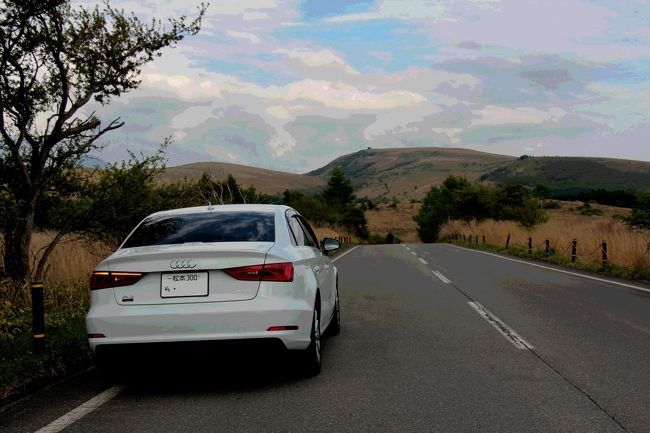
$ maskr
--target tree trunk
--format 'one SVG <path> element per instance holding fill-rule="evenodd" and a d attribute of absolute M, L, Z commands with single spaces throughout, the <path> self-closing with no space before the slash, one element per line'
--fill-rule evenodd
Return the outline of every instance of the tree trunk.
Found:
<path fill-rule="evenodd" d="M 31 200 L 24 205 L 25 206 L 21 216 L 18 215 L 5 234 L 5 246 L 4 257 L 5 271 L 8 277 L 12 279 L 15 283 L 23 284 L 27 283 L 30 277 L 30 273 L 29 254 L 32 236 L 35 210 L 35 200 Z"/>

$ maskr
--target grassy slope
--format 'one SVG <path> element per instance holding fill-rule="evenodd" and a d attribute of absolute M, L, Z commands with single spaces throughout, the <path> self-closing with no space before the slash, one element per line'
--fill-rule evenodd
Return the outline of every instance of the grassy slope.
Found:
<path fill-rule="evenodd" d="M 536 157 L 523 160 L 517 160 L 486 174 L 482 179 L 486 181 L 502 184 L 502 183 L 515 182 L 533 186 L 540 184 L 544 184 L 556 190 L 589 189 L 623 189 L 636 190 L 650 187 L 650 162 L 635 161 L 616 159 L 576 157 Z"/>
<path fill-rule="evenodd" d="M 337 165 L 351 178 L 358 197 L 366 196 L 372 199 L 383 197 L 390 200 L 394 197 L 401 201 L 407 201 L 411 199 L 421 199 L 431 187 L 440 183 L 451 174 L 464 176 L 471 180 L 476 180 L 482 175 L 512 162 L 514 157 L 492 154 L 465 149 L 443 148 L 401 148 L 397 149 L 369 149 L 339 157 L 326 166 L 306 174 L 326 180 Z"/>
<path fill-rule="evenodd" d="M 229 173 L 237 179 L 239 184 L 245 187 L 252 185 L 260 192 L 273 195 L 282 192 L 287 189 L 306 190 L 314 190 L 324 187 L 326 182 L 318 178 L 297 174 L 270 170 L 234 164 L 215 162 L 201 162 L 178 166 L 169 167 L 159 176 L 160 182 L 167 183 L 181 181 L 185 179 L 198 179 L 206 172 L 212 175 L 216 180 L 224 180 Z"/>

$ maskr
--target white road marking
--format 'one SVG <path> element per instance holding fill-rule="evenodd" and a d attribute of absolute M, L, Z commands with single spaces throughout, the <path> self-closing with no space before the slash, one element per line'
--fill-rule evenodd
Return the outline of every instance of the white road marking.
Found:
<path fill-rule="evenodd" d="M 332 262 L 335 262 L 343 257 L 354 250 L 360 246 L 356 246 L 345 252 L 339 256 L 333 259 Z"/>
<path fill-rule="evenodd" d="M 426 265 L 427 263 L 424 259 L 420 258 L 419 259 L 419 260 L 421 263 Z"/>
<path fill-rule="evenodd" d="M 486 320 L 512 343 L 516 348 L 523 350 L 534 350 L 534 347 L 492 313 L 480 304 L 476 302 L 471 301 L 467 303 L 474 309 Z"/>
<path fill-rule="evenodd" d="M 58 433 L 72 424 L 90 413 L 112 399 L 120 394 L 125 389 L 125 385 L 116 385 L 99 394 L 78 406 L 54 421 L 35 432 L 36 433 Z"/>
<path fill-rule="evenodd" d="M 418 254 L 415 252 L 411 252 L 411 254 L 416 256 Z"/>
<path fill-rule="evenodd" d="M 451 283 L 451 281 L 438 271 L 432 271 L 432 273 L 438 277 L 443 283 L 447 284 Z"/>
<path fill-rule="evenodd" d="M 588 279 L 633 289 L 645 292 L 650 293 L 650 289 L 625 283 L 605 279 L 582 274 L 565 270 L 555 268 L 525 261 L 506 257 L 496 254 L 478 250 L 471 249 L 450 245 L 460 249 L 471 251 L 488 255 L 503 259 L 536 267 L 561 273 L 563 273 Z"/>

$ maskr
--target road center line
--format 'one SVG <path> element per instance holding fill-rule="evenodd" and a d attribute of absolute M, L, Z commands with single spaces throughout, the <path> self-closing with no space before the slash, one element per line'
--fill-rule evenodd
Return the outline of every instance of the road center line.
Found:
<path fill-rule="evenodd" d="M 36 433 L 58 433 L 72 424 L 95 410 L 121 393 L 125 389 L 125 385 L 115 385 L 78 406 L 62 416 L 35 432 Z"/>
<path fill-rule="evenodd" d="M 412 255 L 416 256 L 418 254 L 415 252 L 411 252 Z"/>
<path fill-rule="evenodd" d="M 591 276 L 579 273 L 555 268 L 525 261 L 502 256 L 500 255 L 483 251 L 465 248 L 448 244 L 457 248 L 493 256 L 498 258 L 544 269 L 567 274 L 597 281 L 605 283 L 612 284 L 645 292 L 650 293 L 650 289 L 625 283 L 605 279 Z"/>
<path fill-rule="evenodd" d="M 333 259 L 332 258 L 332 262 L 335 262 L 340 259 L 354 250 L 360 246 L 356 246 L 345 252 L 339 256 Z"/>
<path fill-rule="evenodd" d="M 516 348 L 523 350 L 534 350 L 534 347 L 492 313 L 480 304 L 477 302 L 471 301 L 467 303 L 475 310 L 496 329 L 510 341 Z"/>
<path fill-rule="evenodd" d="M 438 271 L 432 271 L 432 273 L 438 277 L 443 283 L 447 284 L 451 283 L 451 281 Z"/>
<path fill-rule="evenodd" d="M 427 263 L 424 259 L 420 258 L 419 259 L 419 260 L 421 263 L 426 265 Z"/>

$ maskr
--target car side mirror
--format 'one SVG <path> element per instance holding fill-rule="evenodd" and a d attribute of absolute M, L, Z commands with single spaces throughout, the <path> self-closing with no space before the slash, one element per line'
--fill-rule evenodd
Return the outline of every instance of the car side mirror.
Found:
<path fill-rule="evenodd" d="M 341 245 L 339 241 L 335 239 L 325 237 L 322 241 L 322 248 L 325 253 L 339 249 Z"/>

